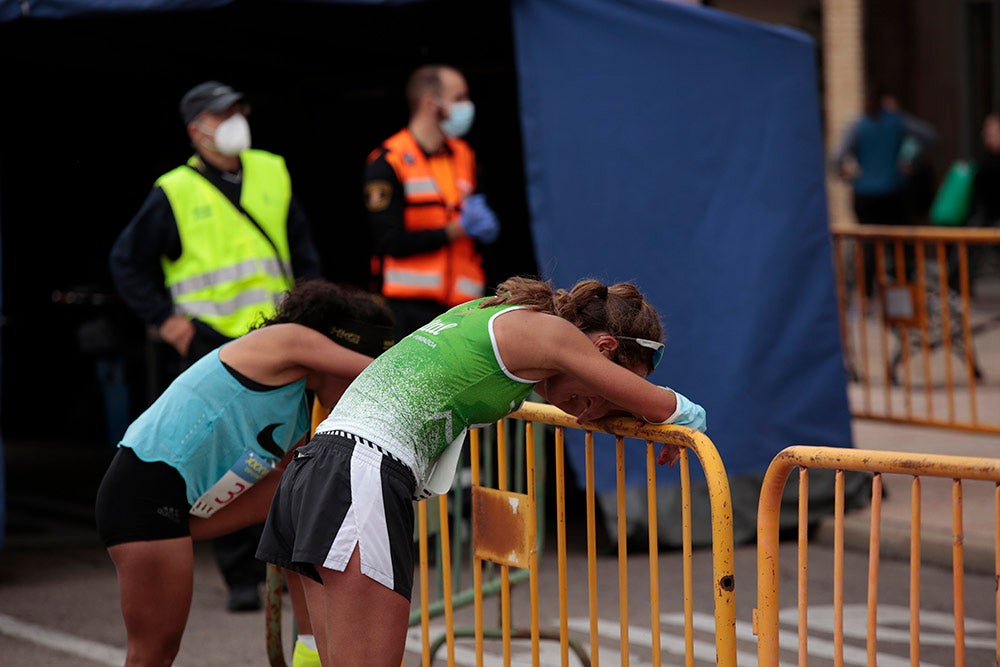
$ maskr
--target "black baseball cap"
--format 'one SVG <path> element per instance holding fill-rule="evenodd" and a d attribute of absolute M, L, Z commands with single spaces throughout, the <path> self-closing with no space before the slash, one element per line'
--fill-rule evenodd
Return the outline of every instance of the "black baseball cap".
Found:
<path fill-rule="evenodd" d="M 180 102 L 180 113 L 185 125 L 191 122 L 201 113 L 206 111 L 213 112 L 222 111 L 245 98 L 244 94 L 235 90 L 230 86 L 217 81 L 206 81 L 190 89 L 182 98 Z"/>

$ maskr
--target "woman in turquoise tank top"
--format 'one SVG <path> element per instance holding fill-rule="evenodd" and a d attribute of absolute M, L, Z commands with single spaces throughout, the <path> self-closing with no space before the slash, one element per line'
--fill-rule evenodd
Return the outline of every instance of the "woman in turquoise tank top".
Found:
<path fill-rule="evenodd" d="M 653 423 L 674 423 L 705 430 L 705 411 L 678 393 L 645 380 L 663 355 L 662 326 L 657 313 L 635 286 L 625 283 L 607 286 L 596 280 L 583 280 L 569 290 L 553 290 L 547 282 L 516 277 L 499 284 L 495 296 L 456 306 L 407 336 L 365 369 L 347 390 L 309 444 L 297 451 L 274 495 L 257 555 L 260 559 L 300 573 L 323 665 L 397 667 L 403 658 L 414 566 L 412 499 L 447 492 L 468 428 L 498 420 L 515 409 L 532 390 L 583 423 L 615 414 L 631 414 Z M 658 455 L 658 463 L 674 465 L 680 451 L 665 445 Z"/>
<path fill-rule="evenodd" d="M 393 317 L 387 307 L 366 293 L 347 289 L 323 280 L 304 281 L 284 296 L 276 314 L 253 330 L 211 352 L 178 376 L 157 400 L 128 427 L 98 491 L 95 514 L 99 534 L 116 568 L 128 643 L 125 665 L 170 665 L 177 654 L 191 604 L 193 579 L 193 541 L 221 536 L 263 520 L 278 480 L 296 448 L 307 440 L 311 424 L 310 392 L 326 410 L 333 406 L 351 381 L 391 344 Z M 311 630 L 297 576 L 287 577 L 299 632 L 294 666 L 319 665 L 314 643 L 310 649 Z M 313 662 L 304 661 L 312 651 Z"/>

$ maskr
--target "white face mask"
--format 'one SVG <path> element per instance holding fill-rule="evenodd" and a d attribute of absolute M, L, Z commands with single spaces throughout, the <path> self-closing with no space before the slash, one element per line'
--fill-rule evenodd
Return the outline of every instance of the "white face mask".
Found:
<path fill-rule="evenodd" d="M 231 116 L 219 124 L 213 132 L 201 130 L 212 137 L 215 150 L 224 155 L 231 156 L 237 156 L 241 152 L 249 148 L 251 144 L 251 137 L 249 125 L 246 117 L 238 113 Z"/>

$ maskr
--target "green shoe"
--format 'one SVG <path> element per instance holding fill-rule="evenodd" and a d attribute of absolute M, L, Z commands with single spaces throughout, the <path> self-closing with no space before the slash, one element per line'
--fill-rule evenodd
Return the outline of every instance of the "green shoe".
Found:
<path fill-rule="evenodd" d="M 294 648 L 292 662 L 292 667 L 321 667 L 321 663 L 318 650 L 308 648 L 304 643 L 297 641 Z"/>

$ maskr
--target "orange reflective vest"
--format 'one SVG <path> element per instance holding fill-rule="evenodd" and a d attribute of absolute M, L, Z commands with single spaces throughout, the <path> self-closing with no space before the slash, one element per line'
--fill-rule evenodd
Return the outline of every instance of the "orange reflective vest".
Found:
<path fill-rule="evenodd" d="M 405 229 L 413 231 L 444 228 L 451 221 L 460 218 L 461 201 L 475 190 L 475 155 L 465 141 L 455 138 L 446 139 L 450 152 L 443 151 L 429 158 L 419 146 L 408 129 L 403 129 L 383 143 L 386 161 L 392 166 L 403 188 L 405 198 L 404 221 Z M 485 288 L 485 277 L 481 259 L 471 238 L 464 237 L 436 250 L 404 257 L 384 256 L 382 263 L 382 294 L 390 298 L 435 300 L 450 307 L 482 296 Z"/>

